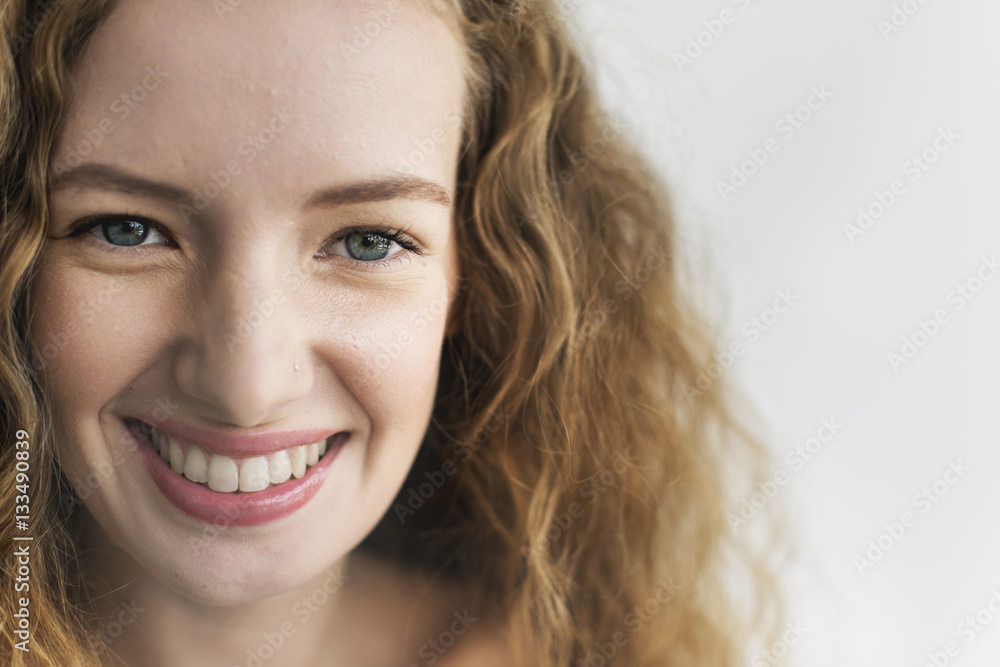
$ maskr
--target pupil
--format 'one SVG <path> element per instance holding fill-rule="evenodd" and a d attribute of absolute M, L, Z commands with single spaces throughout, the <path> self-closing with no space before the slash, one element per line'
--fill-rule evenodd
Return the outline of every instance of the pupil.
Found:
<path fill-rule="evenodd" d="M 378 234 L 372 233 L 365 233 L 363 234 L 352 234 L 347 237 L 347 248 L 352 258 L 363 261 L 375 261 L 383 258 L 388 254 L 390 247 L 390 240 Z"/>
<path fill-rule="evenodd" d="M 109 243 L 122 246 L 131 246 L 140 244 L 146 237 L 148 233 L 148 227 L 144 224 L 133 220 L 110 221 L 103 225 L 104 236 Z"/>

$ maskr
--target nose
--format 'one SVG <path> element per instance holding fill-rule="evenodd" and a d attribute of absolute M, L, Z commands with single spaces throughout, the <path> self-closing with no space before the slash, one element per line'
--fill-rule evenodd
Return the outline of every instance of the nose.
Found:
<path fill-rule="evenodd" d="M 194 306 L 190 331 L 194 332 L 179 352 L 175 362 L 175 376 L 181 391 L 205 403 L 206 416 L 221 422 L 246 427 L 267 423 L 288 412 L 287 408 L 309 392 L 312 384 L 312 368 L 301 327 L 296 326 L 294 300 L 289 288 L 280 278 L 280 272 L 265 260 L 260 262 L 243 261 L 238 269 L 219 270 L 209 275 Z"/>

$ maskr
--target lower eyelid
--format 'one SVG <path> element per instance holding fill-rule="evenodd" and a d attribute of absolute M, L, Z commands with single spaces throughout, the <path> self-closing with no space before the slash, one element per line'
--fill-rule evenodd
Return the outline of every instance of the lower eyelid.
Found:
<path fill-rule="evenodd" d="M 365 263 L 370 270 L 381 271 L 379 270 L 390 271 L 408 265 L 412 260 L 414 253 L 405 249 L 387 258 L 373 262 L 369 262 Z"/>
<path fill-rule="evenodd" d="M 407 265 L 412 261 L 414 253 L 404 248 L 390 256 L 379 260 L 367 261 L 357 260 L 348 256 L 336 255 L 331 254 L 321 259 L 323 261 L 346 262 L 349 268 L 354 268 L 360 271 L 370 271 L 375 272 L 394 271 Z"/>

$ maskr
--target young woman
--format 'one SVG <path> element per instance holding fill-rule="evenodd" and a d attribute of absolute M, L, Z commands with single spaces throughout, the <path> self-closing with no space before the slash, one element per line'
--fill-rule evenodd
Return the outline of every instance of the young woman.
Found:
<path fill-rule="evenodd" d="M 687 296 L 664 188 L 631 144 L 621 120 L 603 111 L 554 3 L 543 0 L 325 2 L 28 0 L 0 4 L 6 43 L 0 55 L 3 185 L 0 388 L 3 398 L 2 501 L 4 665 L 533 665 L 731 665 L 746 659 L 748 633 L 776 610 L 767 573 L 727 523 L 728 487 L 749 480 L 762 454 L 734 423 L 719 380 L 706 380 L 714 348 Z"/>

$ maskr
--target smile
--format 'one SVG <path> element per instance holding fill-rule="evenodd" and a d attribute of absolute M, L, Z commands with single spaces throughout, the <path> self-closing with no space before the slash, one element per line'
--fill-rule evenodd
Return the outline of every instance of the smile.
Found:
<path fill-rule="evenodd" d="M 218 525 L 249 526 L 270 522 L 293 513 L 317 493 L 351 435 L 351 431 L 313 430 L 234 435 L 171 421 L 162 423 L 160 429 L 136 418 L 125 418 L 121 423 L 134 441 L 154 484 L 169 502 L 193 518 Z"/>
<path fill-rule="evenodd" d="M 304 476 L 308 468 L 318 463 L 320 457 L 326 453 L 328 445 L 327 440 L 282 449 L 265 456 L 256 456 L 240 459 L 221 454 L 208 452 L 204 447 L 161 432 L 152 427 L 150 434 L 151 443 L 164 462 L 168 463 L 173 471 L 193 482 L 205 484 L 215 492 L 258 492 L 283 483 L 292 478 L 298 479 Z"/>

